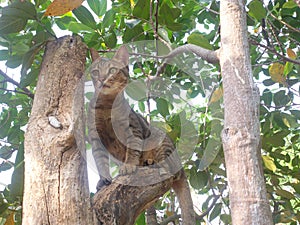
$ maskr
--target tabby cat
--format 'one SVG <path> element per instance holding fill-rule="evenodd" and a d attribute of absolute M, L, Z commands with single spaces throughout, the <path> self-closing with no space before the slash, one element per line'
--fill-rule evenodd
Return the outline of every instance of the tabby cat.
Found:
<path fill-rule="evenodd" d="M 179 157 L 172 153 L 177 153 L 172 140 L 162 131 L 149 125 L 145 119 L 139 114 L 133 111 L 124 97 L 124 89 L 128 83 L 129 75 L 129 71 L 128 67 L 129 61 L 129 54 L 125 46 L 122 46 L 116 53 L 112 59 L 100 58 L 99 55 L 93 57 L 93 63 L 90 70 L 95 91 L 94 96 L 90 103 L 88 121 L 90 142 L 91 142 L 93 154 L 97 167 L 100 179 L 97 185 L 97 190 L 99 190 L 105 185 L 109 185 L 112 180 L 109 170 L 109 156 L 122 163 L 119 171 L 121 175 L 130 174 L 134 173 L 139 166 L 159 166 L 161 173 L 168 173 L 175 174 L 175 180 L 172 186 L 179 200 L 182 211 L 183 220 L 185 225 L 195 225 L 195 219 L 193 205 L 187 180 L 183 169 L 178 169 L 180 165 Z"/>

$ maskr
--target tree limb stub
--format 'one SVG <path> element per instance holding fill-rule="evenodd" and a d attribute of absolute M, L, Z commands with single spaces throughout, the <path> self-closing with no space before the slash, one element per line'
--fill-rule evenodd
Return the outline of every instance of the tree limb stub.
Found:
<path fill-rule="evenodd" d="M 170 189 L 175 178 L 167 174 L 161 176 L 158 168 L 152 169 L 146 167 L 144 168 L 140 168 L 134 175 L 119 176 L 115 178 L 112 184 L 102 189 L 94 196 L 93 205 L 97 218 L 100 222 L 100 224 L 111 225 L 133 225 L 139 214 L 149 207 Z M 163 176 L 167 177 L 163 181 L 155 184 L 146 185 L 148 183 L 153 183 L 153 180 L 157 180 L 158 176 L 160 181 Z M 127 184 L 133 183 L 137 183 L 136 179 L 142 179 L 140 186 L 132 186 Z"/>

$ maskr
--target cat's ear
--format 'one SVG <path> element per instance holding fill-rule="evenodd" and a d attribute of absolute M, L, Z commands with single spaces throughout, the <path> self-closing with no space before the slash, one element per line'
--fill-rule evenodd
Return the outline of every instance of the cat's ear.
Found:
<path fill-rule="evenodd" d="M 117 61 L 122 62 L 126 67 L 129 63 L 129 54 L 127 49 L 124 45 L 120 47 L 114 56 L 113 59 Z"/>
<path fill-rule="evenodd" d="M 90 48 L 90 52 L 92 60 L 92 62 L 96 61 L 99 57 L 100 59 L 100 56 L 98 52 L 93 48 Z"/>

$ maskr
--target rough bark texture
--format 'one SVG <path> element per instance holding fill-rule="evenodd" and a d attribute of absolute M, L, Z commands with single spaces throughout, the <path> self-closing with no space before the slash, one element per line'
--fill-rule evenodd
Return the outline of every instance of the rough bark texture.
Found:
<path fill-rule="evenodd" d="M 44 55 L 31 114 L 25 138 L 25 183 L 23 213 L 23 224 L 26 225 L 32 224 L 37 225 L 57 224 L 61 225 L 70 224 L 92 224 L 92 214 L 89 196 L 85 153 L 83 117 L 84 95 L 84 75 L 86 48 L 79 37 L 71 37 L 67 36 L 48 43 Z M 48 122 L 50 117 L 52 125 Z"/>
<path fill-rule="evenodd" d="M 261 164 L 259 116 L 259 93 L 253 82 L 248 46 L 245 4 L 242 0 L 221 0 L 220 18 L 221 24 L 221 37 L 222 47 L 220 53 L 220 63 L 222 72 L 224 93 L 225 115 L 225 122 L 222 136 L 226 165 L 229 189 L 232 220 L 233 225 L 247 224 L 260 225 L 272 224 L 272 220 L 269 203 L 267 198 L 263 172 Z"/>
<path fill-rule="evenodd" d="M 100 224 L 107 225 L 133 225 L 138 215 L 153 204 L 160 197 L 170 189 L 173 182 L 173 178 L 166 175 L 166 179 L 160 183 L 148 185 L 154 181 L 152 180 L 157 180 L 157 177 L 162 177 L 159 172 L 159 169 L 150 169 L 145 167 L 140 169 L 136 173 L 131 176 L 120 176 L 113 180 L 113 183 L 100 191 L 94 196 L 93 205 L 97 218 L 100 222 Z M 131 186 L 130 182 L 135 184 L 140 183 L 140 186 Z"/>

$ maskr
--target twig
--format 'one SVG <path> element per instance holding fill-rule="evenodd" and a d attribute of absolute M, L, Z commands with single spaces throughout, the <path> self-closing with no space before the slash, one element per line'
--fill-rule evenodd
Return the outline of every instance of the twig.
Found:
<path fill-rule="evenodd" d="M 28 89 L 25 87 L 21 87 L 21 85 L 17 82 L 11 78 L 4 72 L 0 69 L 0 74 L 7 82 L 11 83 L 17 87 L 24 91 L 25 92 L 14 91 L 18 93 L 24 94 L 33 99 L 34 98 L 34 94 Z"/>
<path fill-rule="evenodd" d="M 270 27 L 271 32 L 273 36 L 277 42 L 280 49 L 281 49 L 281 53 L 284 54 L 284 49 L 281 42 L 280 41 L 277 36 L 274 30 L 274 27 L 272 23 L 268 20 L 267 21 Z"/>
<path fill-rule="evenodd" d="M 290 29 L 298 33 L 300 33 L 300 29 L 297 29 L 293 27 L 287 23 L 282 20 L 278 19 L 276 16 L 271 13 L 270 12 L 271 17 L 272 17 L 278 21 L 286 26 Z"/>
<path fill-rule="evenodd" d="M 249 42 L 250 40 L 250 44 L 251 43 L 258 46 L 262 47 L 268 50 L 284 60 L 295 64 L 300 65 L 300 61 L 289 58 L 279 53 L 274 49 L 265 45 L 262 44 L 258 42 L 252 38 L 250 38 Z"/>

